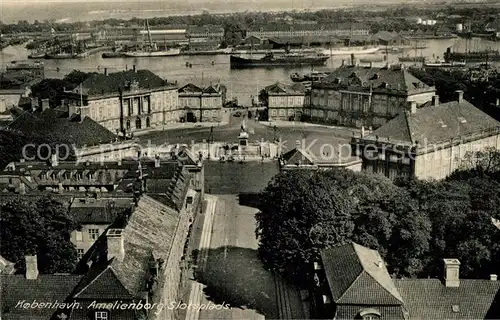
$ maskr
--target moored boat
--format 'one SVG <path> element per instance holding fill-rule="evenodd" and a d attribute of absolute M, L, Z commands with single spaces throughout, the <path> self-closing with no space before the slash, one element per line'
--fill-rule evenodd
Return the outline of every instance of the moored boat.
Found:
<path fill-rule="evenodd" d="M 176 49 L 170 48 L 166 50 L 150 51 L 143 51 L 123 52 L 123 53 L 125 57 L 159 57 L 172 56 L 176 56 L 180 54 L 180 49 Z"/>
<path fill-rule="evenodd" d="M 71 53 L 50 53 L 52 54 L 47 54 L 45 55 L 45 59 L 72 59 L 77 58 L 77 54 Z"/>
<path fill-rule="evenodd" d="M 405 57 L 400 57 L 398 58 L 399 62 L 421 62 L 421 63 L 425 62 L 426 58 L 422 56 L 412 57 L 409 56 Z"/>
<path fill-rule="evenodd" d="M 125 57 L 127 56 L 123 53 L 125 52 L 105 52 L 101 54 L 102 58 L 120 58 Z"/>
<path fill-rule="evenodd" d="M 500 52 L 493 50 L 489 50 L 466 52 L 452 52 L 450 47 L 446 51 L 443 56 L 446 62 L 462 61 L 473 62 L 498 61 L 500 61 Z"/>
<path fill-rule="evenodd" d="M 275 56 L 271 53 L 267 53 L 263 58 L 254 59 L 256 58 L 245 58 L 233 55 L 230 56 L 230 68 L 237 69 L 267 67 L 286 67 L 309 66 L 323 66 L 330 57 L 319 54 L 314 55 L 292 54 L 287 54 Z"/>
<path fill-rule="evenodd" d="M 320 52 L 325 55 L 349 55 L 354 54 L 358 55 L 369 54 L 373 54 L 379 51 L 381 47 L 340 47 L 342 48 L 338 48 L 324 49 Z"/>

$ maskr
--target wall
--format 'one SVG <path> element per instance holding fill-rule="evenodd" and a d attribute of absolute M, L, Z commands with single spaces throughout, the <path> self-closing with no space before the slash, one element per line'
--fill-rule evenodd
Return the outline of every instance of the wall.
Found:
<path fill-rule="evenodd" d="M 455 170 L 459 168 L 461 161 L 466 153 L 472 151 L 480 151 L 489 147 L 493 147 L 500 151 L 500 135 L 497 135 L 488 137 L 465 143 L 455 146 L 446 148 L 442 150 L 438 150 L 417 156 L 415 162 L 415 176 L 420 179 L 443 179 Z"/>
<path fill-rule="evenodd" d="M 20 98 L 21 98 L 21 94 L 4 94 L 0 93 L 0 113 L 2 113 L 14 106 L 18 106 Z"/>
<path fill-rule="evenodd" d="M 295 120 L 299 120 L 300 115 L 304 106 L 305 100 L 305 95 L 270 95 L 268 99 L 269 121 L 280 120 L 288 121 L 292 118 Z"/>
<path fill-rule="evenodd" d="M 104 233 L 109 225 L 105 225 L 99 224 L 101 225 L 91 224 L 83 224 L 80 231 L 75 230 L 71 232 L 70 241 L 75 245 L 76 249 L 83 249 L 85 254 L 88 250 L 93 245 L 96 240 L 92 240 L 90 237 L 89 232 L 90 229 L 99 229 L 99 236 Z M 77 240 L 77 235 L 79 232 L 81 235 L 81 240 Z"/>

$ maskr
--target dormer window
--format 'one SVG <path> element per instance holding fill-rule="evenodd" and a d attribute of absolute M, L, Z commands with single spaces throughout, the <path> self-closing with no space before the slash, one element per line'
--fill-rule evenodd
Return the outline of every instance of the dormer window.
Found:
<path fill-rule="evenodd" d="M 467 122 L 465 118 L 463 117 L 458 117 L 459 122 L 462 123 L 466 123 Z"/>
<path fill-rule="evenodd" d="M 381 317 L 381 315 L 379 311 L 375 309 L 369 308 L 368 308 L 360 311 L 357 318 L 364 320 L 379 320 Z"/>
<path fill-rule="evenodd" d="M 96 311 L 95 314 L 95 320 L 108 320 L 109 318 L 109 316 L 108 311 Z"/>

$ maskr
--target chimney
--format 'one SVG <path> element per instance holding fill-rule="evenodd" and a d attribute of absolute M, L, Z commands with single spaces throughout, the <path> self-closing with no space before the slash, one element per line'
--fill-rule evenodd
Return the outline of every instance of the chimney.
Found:
<path fill-rule="evenodd" d="M 448 287 L 459 287 L 460 280 L 459 277 L 459 273 L 460 263 L 458 259 L 443 259 L 444 263 L 444 267 L 445 277 L 444 275 L 445 282 L 445 286 Z"/>
<path fill-rule="evenodd" d="M 120 159 L 117 161 L 117 165 L 120 166 L 122 165 L 122 159 Z"/>
<path fill-rule="evenodd" d="M 25 195 L 26 193 L 26 188 L 25 184 L 21 182 L 19 186 L 19 194 L 21 195 Z"/>
<path fill-rule="evenodd" d="M 341 66 L 343 67 L 345 64 L 345 60 L 343 59 L 342 58 Z"/>
<path fill-rule="evenodd" d="M 108 75 L 107 68 L 104 68 L 104 75 L 107 76 Z"/>
<path fill-rule="evenodd" d="M 123 261 L 125 254 L 124 243 L 123 234 L 122 236 L 123 229 L 109 229 L 106 234 L 107 246 L 107 256 L 108 260 L 114 258 L 119 261 Z"/>
<path fill-rule="evenodd" d="M 135 74 L 136 70 L 136 66 L 134 63 L 133 67 L 133 71 Z"/>
<path fill-rule="evenodd" d="M 26 279 L 31 280 L 36 280 L 39 274 L 37 264 L 37 256 L 35 255 L 27 255 L 25 256 L 26 270 L 26 274 L 25 272 Z"/>
<path fill-rule="evenodd" d="M 31 100 L 31 105 L 32 111 L 35 111 L 38 107 L 39 103 L 38 98 L 34 97 L 32 97 Z"/>
<path fill-rule="evenodd" d="M 493 281 L 497 281 L 497 275 L 495 274 L 490 274 L 490 280 Z"/>
<path fill-rule="evenodd" d="M 57 167 L 58 165 L 58 159 L 57 154 L 53 154 L 52 156 L 51 154 L 51 160 L 50 162 L 52 167 Z"/>
<path fill-rule="evenodd" d="M 382 268 L 383 264 L 383 262 L 382 261 L 378 261 L 377 263 L 377 267 L 380 268 Z"/>
<path fill-rule="evenodd" d="M 155 168 L 159 168 L 160 166 L 160 159 L 159 157 L 155 157 Z"/>
<path fill-rule="evenodd" d="M 42 99 L 42 111 L 44 111 L 48 109 L 49 107 L 49 99 Z"/>
<path fill-rule="evenodd" d="M 457 99 L 458 103 L 462 103 L 463 101 L 463 93 L 465 93 L 461 90 L 458 90 L 454 92 L 457 94 Z"/>
<path fill-rule="evenodd" d="M 365 134 L 365 128 L 363 125 L 361 128 L 361 138 L 364 138 Z"/>
<path fill-rule="evenodd" d="M 415 114 L 417 110 L 417 105 L 416 101 L 410 101 L 410 106 L 409 110 L 411 114 Z"/>
<path fill-rule="evenodd" d="M 370 61 L 369 66 L 371 68 L 373 68 L 373 61 Z"/>
<path fill-rule="evenodd" d="M 356 65 L 356 61 L 355 56 L 352 52 L 351 57 L 351 65 L 354 66 Z"/>
<path fill-rule="evenodd" d="M 438 95 L 434 95 L 432 98 L 432 106 L 438 106 L 439 104 L 439 97 Z"/>

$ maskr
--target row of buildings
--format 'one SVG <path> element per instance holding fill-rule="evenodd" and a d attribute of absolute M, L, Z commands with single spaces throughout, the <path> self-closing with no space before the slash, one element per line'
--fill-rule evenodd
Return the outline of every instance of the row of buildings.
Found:
<path fill-rule="evenodd" d="M 62 101 L 59 109 L 68 111 L 67 117 L 77 117 L 83 122 L 87 117 L 108 130 L 121 136 L 131 135 L 135 132 L 147 130 L 154 128 L 163 128 L 169 124 L 183 122 L 220 122 L 222 117 L 222 109 L 226 95 L 226 88 L 218 83 L 205 86 L 200 86 L 190 83 L 179 87 L 176 83 L 170 83 L 148 70 L 136 70 L 134 65 L 132 70 L 125 71 L 108 74 L 106 69 L 101 73 L 92 75 L 75 88 L 62 93 Z M 0 91 L 4 113 L 20 105 L 23 98 L 28 98 L 29 94 L 25 92 L 29 87 L 24 87 L 22 92 L 14 92 L 10 90 Z M 42 101 L 35 100 L 28 102 L 27 112 L 40 111 L 50 113 L 54 112 L 42 106 Z M 13 130 L 24 125 L 15 123 L 21 121 L 17 116 L 15 121 L 5 126 Z"/>
<path fill-rule="evenodd" d="M 186 245 L 192 221 L 201 208 L 203 197 L 203 164 L 185 149 L 173 150 L 170 156 L 162 158 L 133 158 L 100 163 L 60 161 L 55 156 L 48 162 L 24 161 L 10 163 L 0 174 L 0 201 L 18 197 L 31 201 L 48 194 L 63 204 L 78 227 L 72 231 L 70 240 L 76 248 L 78 259 L 77 268 L 70 274 L 40 274 L 37 264 L 37 255 L 27 255 L 25 273 L 17 273 L 14 265 L 2 257 L 0 270 L 2 302 L 1 309 L 2 319 L 178 319 L 177 311 L 167 307 L 173 301 L 180 301 L 180 288 L 187 269 Z M 64 303 L 77 307 L 18 307 L 19 301 L 40 302 Z M 156 304 L 156 308 L 113 308 L 107 305 L 118 301 L 120 305 Z"/>
<path fill-rule="evenodd" d="M 343 66 L 335 70 L 322 80 L 311 84 L 311 88 L 307 89 L 300 84 L 288 85 L 278 83 L 267 87 L 261 93 L 261 99 L 268 108 L 269 121 L 303 121 L 360 128 L 362 135 L 353 137 L 349 143 L 351 150 L 347 152 L 345 146 L 336 146 L 338 153 L 334 160 L 318 148 L 309 149 L 295 148 L 282 156 L 281 165 L 282 169 L 309 168 L 326 168 L 340 166 L 381 174 L 393 179 L 397 177 L 416 177 L 420 179 L 442 179 L 464 165 L 463 159 L 467 153 L 492 148 L 500 151 L 500 123 L 464 99 L 462 91 L 457 91 L 455 101 L 442 103 L 436 93 L 436 89 L 427 85 L 409 73 L 405 68 L 400 66 L 379 68 L 357 66 L 356 64 Z"/>

